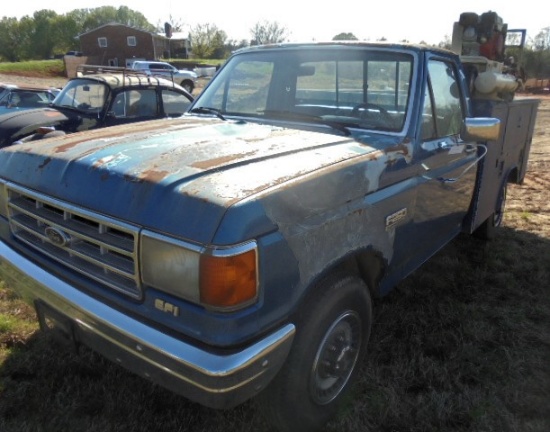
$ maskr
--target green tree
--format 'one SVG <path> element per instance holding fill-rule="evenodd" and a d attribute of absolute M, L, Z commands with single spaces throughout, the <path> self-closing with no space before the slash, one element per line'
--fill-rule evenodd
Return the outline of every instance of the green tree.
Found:
<path fill-rule="evenodd" d="M 338 35 L 334 36 L 332 40 L 335 41 L 356 41 L 359 39 L 352 33 L 347 32 L 349 33 L 342 32 L 344 33 L 339 33 Z"/>
<path fill-rule="evenodd" d="M 30 40 L 31 46 L 27 47 L 29 58 L 46 59 L 51 58 L 57 41 L 55 35 L 56 33 L 55 24 L 58 17 L 57 13 L 52 10 L 47 10 L 43 9 L 34 13 L 33 17 L 34 23 L 34 28 L 31 32 Z"/>
<path fill-rule="evenodd" d="M 106 6 L 93 9 L 76 9 L 64 15 L 57 15 L 54 11 L 45 9 L 35 12 L 32 17 L 26 16 L 20 19 L 3 17 L 0 23 L 0 56 L 3 60 L 14 61 L 51 58 L 55 54 L 59 54 L 78 47 L 77 36 L 90 30 L 112 22 L 115 22 L 153 32 L 155 31 L 155 27 L 149 23 L 143 14 L 132 10 L 125 6 L 117 8 L 110 6 Z"/>
<path fill-rule="evenodd" d="M 29 16 L 25 16 L 20 20 L 19 24 L 20 46 L 19 45 L 20 60 L 38 59 L 36 58 L 33 44 L 33 40 L 35 31 L 35 25 L 34 18 Z"/>
<path fill-rule="evenodd" d="M 0 56 L 3 60 L 11 62 L 19 61 L 21 58 L 21 44 L 20 22 L 15 18 L 3 17 L 0 23 Z"/>
<path fill-rule="evenodd" d="M 193 56 L 197 58 L 216 58 L 215 54 L 220 52 L 226 43 L 227 37 L 226 33 L 218 28 L 215 24 L 207 23 L 205 24 L 198 24 L 191 29 L 190 36 Z"/>
<path fill-rule="evenodd" d="M 130 9 L 126 6 L 120 6 L 118 9 L 112 6 L 104 6 L 92 9 L 88 9 L 88 13 L 82 24 L 82 33 L 86 32 L 93 29 L 109 23 L 114 22 L 152 32 L 156 30 L 154 25 L 150 24 L 142 13 Z"/>
<path fill-rule="evenodd" d="M 54 54 L 61 54 L 71 50 L 79 50 L 79 42 L 76 36 L 81 33 L 81 27 L 76 19 L 69 14 L 58 17 L 54 24 L 55 38 Z"/>
<path fill-rule="evenodd" d="M 252 29 L 249 30 L 252 36 L 251 45 L 258 45 L 265 44 L 280 43 L 284 42 L 288 40 L 288 29 L 277 22 L 273 21 L 265 21 L 256 23 Z"/>

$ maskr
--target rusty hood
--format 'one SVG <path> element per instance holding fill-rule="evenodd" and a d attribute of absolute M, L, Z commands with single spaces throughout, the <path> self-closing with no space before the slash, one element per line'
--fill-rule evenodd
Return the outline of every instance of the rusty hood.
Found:
<path fill-rule="evenodd" d="M 253 197 L 269 195 L 271 191 L 290 186 L 294 180 L 350 159 L 374 152 L 374 148 L 357 142 L 351 138 L 325 133 L 283 128 L 274 126 L 191 117 L 172 120 L 161 120 L 108 128 L 12 146 L 0 151 L 0 176 L 4 179 L 84 208 L 139 225 L 201 243 L 211 243 L 222 218 L 229 208 L 243 202 L 255 203 L 248 211 L 256 215 L 252 223 L 254 232 L 275 229 L 274 222 L 262 213 L 261 204 Z M 242 232 L 243 237 L 252 235 Z"/>

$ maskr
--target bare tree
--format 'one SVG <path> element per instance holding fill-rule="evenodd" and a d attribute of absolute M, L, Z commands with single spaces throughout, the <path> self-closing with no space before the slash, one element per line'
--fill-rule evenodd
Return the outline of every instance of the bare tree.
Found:
<path fill-rule="evenodd" d="M 288 40 L 288 29 L 277 22 L 273 21 L 265 21 L 256 23 L 252 29 L 249 30 L 252 36 L 251 45 L 259 45 L 264 44 L 279 43 L 284 42 Z"/>
<path fill-rule="evenodd" d="M 452 42 L 451 38 L 448 34 L 446 35 L 445 35 L 442 41 L 438 43 L 437 47 L 450 50 L 452 49 Z"/>
<path fill-rule="evenodd" d="M 158 21 L 156 27 L 157 32 L 161 33 L 166 32 L 166 24 L 169 24 L 172 32 L 182 32 L 188 28 L 187 24 L 183 20 L 179 18 L 175 18 L 172 14 L 169 14 L 168 20 L 164 22 Z"/>
<path fill-rule="evenodd" d="M 541 51 L 550 50 L 550 27 L 546 27 L 541 30 L 535 37 L 533 42 L 534 48 L 537 51 Z"/>

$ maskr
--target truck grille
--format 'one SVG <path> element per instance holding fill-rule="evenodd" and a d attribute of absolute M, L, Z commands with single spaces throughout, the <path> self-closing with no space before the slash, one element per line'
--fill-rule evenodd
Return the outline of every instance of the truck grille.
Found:
<path fill-rule="evenodd" d="M 8 189 L 8 215 L 12 234 L 24 243 L 72 269 L 110 288 L 137 299 L 141 298 L 142 290 L 139 276 L 137 259 L 138 229 L 133 226 L 75 207 L 63 202 L 11 185 Z"/>

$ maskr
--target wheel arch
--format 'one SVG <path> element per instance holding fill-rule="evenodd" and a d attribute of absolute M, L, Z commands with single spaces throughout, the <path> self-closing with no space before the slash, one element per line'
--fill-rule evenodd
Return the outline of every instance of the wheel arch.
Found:
<path fill-rule="evenodd" d="M 519 166 L 513 165 L 509 170 L 507 174 L 504 179 L 504 181 L 508 183 L 521 184 L 523 180 L 524 179 L 520 177 L 520 171 L 518 167 Z"/>
<path fill-rule="evenodd" d="M 371 298 L 375 298 L 380 297 L 379 285 L 387 269 L 387 261 L 384 259 L 383 254 L 372 247 L 369 247 L 350 252 L 331 265 L 327 267 L 315 277 L 311 279 L 296 305 L 293 313 L 298 313 L 304 304 L 306 304 L 311 297 L 318 295 L 318 287 L 323 285 L 321 281 L 339 275 L 349 275 L 357 277 L 363 281 Z"/>

